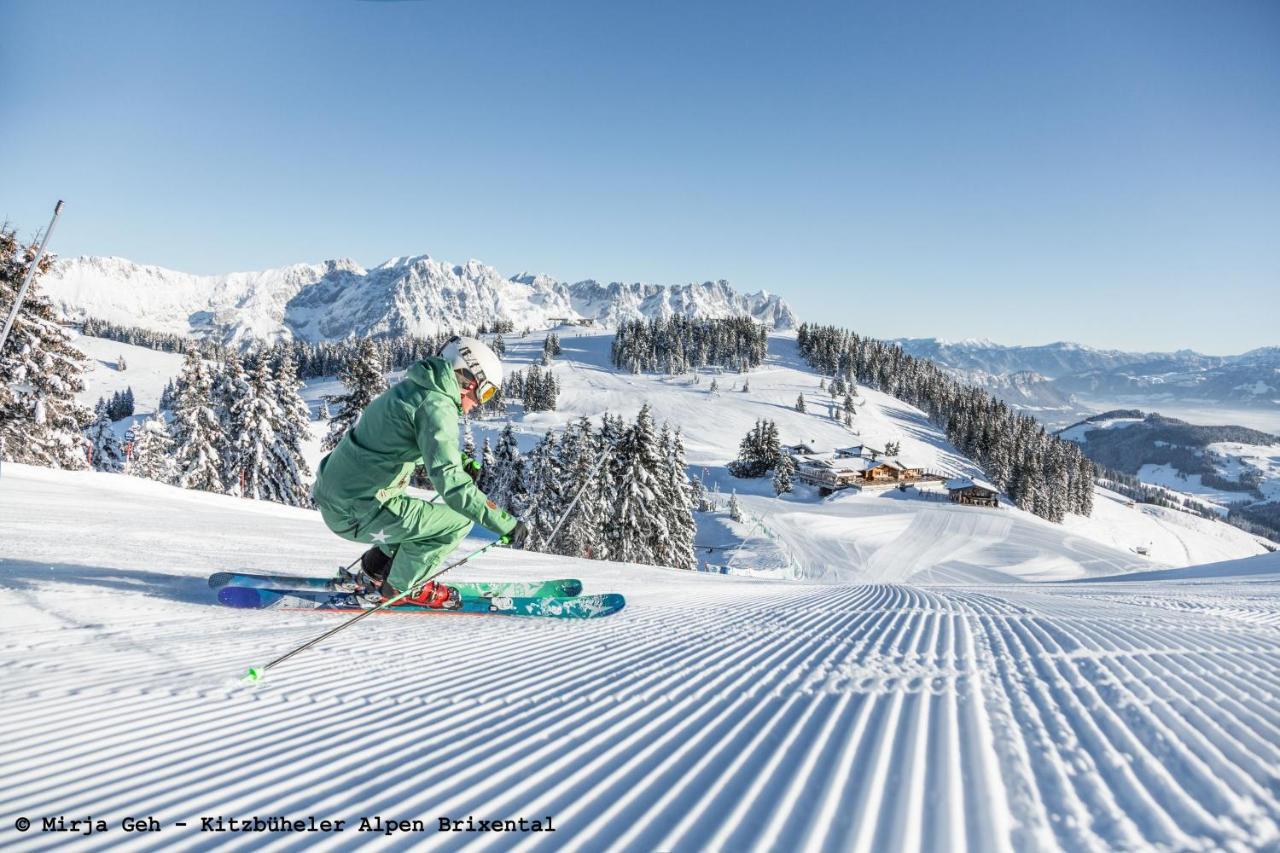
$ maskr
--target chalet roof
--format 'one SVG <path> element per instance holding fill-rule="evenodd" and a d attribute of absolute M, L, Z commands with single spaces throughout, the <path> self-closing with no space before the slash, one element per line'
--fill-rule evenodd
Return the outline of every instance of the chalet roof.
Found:
<path fill-rule="evenodd" d="M 865 443 L 835 449 L 835 453 L 848 456 L 861 456 L 865 452 L 871 452 L 880 455 L 886 455 L 883 447 Z"/>
<path fill-rule="evenodd" d="M 949 491 L 953 491 L 977 487 L 993 494 L 999 494 L 999 489 L 992 484 L 984 480 L 972 478 L 956 478 L 947 481 L 943 486 Z"/>
<path fill-rule="evenodd" d="M 819 453 L 817 449 L 817 443 L 812 441 L 806 441 L 793 444 L 782 445 L 781 449 L 785 452 L 795 455 L 815 455 Z"/>

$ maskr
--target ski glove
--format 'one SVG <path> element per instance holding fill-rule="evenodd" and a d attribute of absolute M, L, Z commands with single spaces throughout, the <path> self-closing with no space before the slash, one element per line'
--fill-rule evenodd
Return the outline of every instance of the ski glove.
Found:
<path fill-rule="evenodd" d="M 464 472 L 469 475 L 473 483 L 477 484 L 481 474 L 482 468 L 481 464 L 473 458 L 464 455 L 462 465 Z"/>
<path fill-rule="evenodd" d="M 516 549 L 523 549 L 528 542 L 530 531 L 524 521 L 518 521 L 516 526 L 501 538 L 501 543 Z"/>

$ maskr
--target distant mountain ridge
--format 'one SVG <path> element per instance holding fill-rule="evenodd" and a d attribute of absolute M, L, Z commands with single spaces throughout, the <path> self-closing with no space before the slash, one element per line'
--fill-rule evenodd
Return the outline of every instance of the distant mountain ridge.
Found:
<path fill-rule="evenodd" d="M 1234 356 L 1209 356 L 1186 349 L 1168 353 L 1146 353 L 1094 348 L 1064 341 L 1040 346 L 1003 346 L 987 341 L 946 342 L 935 338 L 895 339 L 896 343 L 911 355 L 930 359 L 964 379 L 983 385 L 1004 399 L 1012 383 L 1017 391 L 1007 397 L 1010 404 L 1024 407 L 1086 412 L 1088 398 L 1131 400 L 1149 406 L 1182 402 L 1231 404 L 1239 407 L 1280 408 L 1280 347 L 1262 347 Z M 1010 382 L 1008 376 L 1021 373 L 1021 380 Z M 1027 381 L 1028 374 L 1039 374 L 1035 381 Z"/>
<path fill-rule="evenodd" d="M 699 318 L 749 316 L 774 329 L 790 329 L 799 323 L 783 299 L 768 293 L 740 294 L 725 281 L 667 286 L 639 283 L 561 282 L 547 276 L 527 274 L 506 278 L 492 267 L 474 260 L 458 265 L 421 255 L 393 258 L 368 270 L 348 258 L 253 272 L 198 276 L 112 257 L 84 257 L 60 260 L 41 283 L 45 293 L 72 320 L 90 316 L 109 322 L 210 339 L 232 346 L 250 340 L 272 341 L 296 337 L 313 342 L 369 335 L 429 334 L 509 320 L 517 328 L 546 328 L 556 320 L 589 319 L 612 327 L 624 320 L 676 316 Z"/>

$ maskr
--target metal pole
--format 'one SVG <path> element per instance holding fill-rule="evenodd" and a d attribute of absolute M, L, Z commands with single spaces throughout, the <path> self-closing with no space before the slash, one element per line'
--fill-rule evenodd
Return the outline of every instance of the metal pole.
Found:
<path fill-rule="evenodd" d="M 0 354 L 3 354 L 4 347 L 21 305 L 39 264 L 64 205 L 64 201 L 58 200 L 50 224 L 45 233 L 38 250 L 17 293 L 15 300 L 0 336 Z"/>

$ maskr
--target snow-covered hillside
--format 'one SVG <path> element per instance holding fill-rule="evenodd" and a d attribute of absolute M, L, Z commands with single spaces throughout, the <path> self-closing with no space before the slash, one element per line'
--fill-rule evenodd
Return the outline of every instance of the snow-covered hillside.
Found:
<path fill-rule="evenodd" d="M 1065 579 L 1237 558 L 1266 552 L 1258 539 L 1230 525 L 1152 506 L 1128 507 L 1122 498 L 1099 490 L 1092 518 L 1070 517 L 1065 525 L 1050 524 L 1005 503 L 998 509 L 951 506 L 935 491 L 838 494 L 824 500 L 805 485 L 783 498 L 774 497 L 769 479 L 741 480 L 730 476 L 725 467 L 758 417 L 776 420 L 783 442 L 808 441 L 826 447 L 900 441 L 904 461 L 949 475 L 981 475 L 915 408 L 867 387 L 858 390 L 863 404 L 851 430 L 826 415 L 830 396 L 819 389 L 820 378 L 799 360 L 793 335 L 773 335 L 768 362 L 747 374 L 703 372 L 696 383 L 691 375 L 673 377 L 615 372 L 609 365 L 609 334 L 563 332 L 563 354 L 552 363 L 562 388 L 556 412 L 524 414 L 517 403 L 510 412 L 524 450 L 531 449 L 542 433 L 583 415 L 596 419 L 607 410 L 630 418 L 647 402 L 657 419 L 682 428 L 692 472 L 726 497 L 735 489 L 749 517 L 746 524 L 731 523 L 723 513 L 699 516 L 700 561 L 737 572 L 838 581 L 985 580 L 994 578 Z M 138 400 L 137 420 L 149 414 L 165 382 L 181 368 L 179 356 L 82 336 L 76 344 L 93 356 L 82 399 L 89 403 L 131 382 Z M 521 369 L 541 356 L 542 335 L 510 336 L 506 368 Z M 303 393 L 315 413 L 324 394 L 340 393 L 340 383 L 333 379 L 310 381 Z M 495 440 L 505 420 L 476 421 L 475 441 Z M 324 424 L 314 421 L 308 461 L 315 470 Z M 123 353 L 129 369 L 121 375 L 112 366 Z M 808 400 L 806 414 L 793 409 L 800 393 Z"/>
<path fill-rule="evenodd" d="M 716 375 L 719 391 L 710 392 L 712 375 L 671 377 L 617 373 L 608 365 L 608 335 L 584 334 L 561 339 L 565 354 L 553 366 L 564 386 L 557 411 L 525 415 L 513 408 L 517 427 L 526 431 L 529 448 L 540 434 L 583 415 L 595 418 L 606 410 L 630 416 L 648 402 L 656 417 L 683 428 L 690 463 L 710 487 L 718 485 L 723 495 L 735 490 L 757 523 L 750 525 L 753 547 L 769 553 L 768 565 L 780 549 L 796 576 L 846 581 L 902 581 L 922 572 L 922 578 L 991 578 L 991 573 L 1033 579 L 1082 577 L 1168 565 L 1173 566 L 1266 553 L 1256 538 L 1226 524 L 1157 508 L 1130 508 L 1101 492 L 1093 518 L 1072 517 L 1067 525 L 1053 525 L 1006 504 L 997 509 L 950 506 L 935 492 L 840 494 L 824 499 L 803 485 L 791 497 L 775 498 L 769 480 L 738 480 L 724 469 L 757 417 L 776 420 L 783 443 L 809 441 L 825 447 L 901 441 L 901 459 L 949 475 L 981 475 L 980 471 L 956 451 L 918 409 L 872 389 L 860 386 L 861 407 L 852 430 L 827 416 L 829 395 L 819 389 L 820 378 L 800 361 L 792 335 L 772 335 L 768 362 L 747 374 Z M 541 339 L 532 336 L 509 345 L 508 365 L 521 367 L 541 354 Z M 502 422 L 482 423 L 475 436 L 495 435 Z M 806 413 L 794 411 L 799 394 L 807 396 Z M 743 553 L 735 564 L 751 569 L 752 557 Z M 712 564 L 723 563 L 719 550 L 704 557 Z M 739 390 L 749 381 L 749 394 Z"/>
<path fill-rule="evenodd" d="M 197 335 L 229 344 L 294 337 L 314 341 L 382 334 L 433 334 L 510 320 L 517 328 L 547 328 L 559 320 L 591 319 L 610 326 L 624 320 L 678 315 L 698 318 L 750 316 L 775 329 L 793 328 L 798 322 L 784 301 L 769 293 L 739 294 L 723 281 L 665 287 L 639 283 L 606 285 L 590 280 L 569 284 L 529 273 L 506 279 L 496 269 L 474 260 L 458 266 L 425 255 L 393 258 L 367 271 L 348 258 L 255 272 L 200 276 L 135 263 L 121 258 L 85 257 L 61 260 L 41 282 L 44 291 L 63 314 L 74 319 L 88 317 L 180 335 Z"/>
<path fill-rule="evenodd" d="M 0 477 L 0 650 L 7 747 L 0 755 L 0 844 L 7 849 L 83 848 L 348 847 L 375 841 L 395 850 L 964 850 L 1265 849 L 1280 841 L 1280 554 L 1189 570 L 1068 584 L 990 583 L 940 586 L 787 583 L 518 553 L 489 553 L 464 570 L 472 578 L 582 577 L 588 591 L 620 591 L 628 608 L 599 622 L 553 623 L 508 618 L 394 614 L 371 619 L 287 662 L 254 689 L 239 685 L 238 675 L 337 624 L 325 614 L 230 610 L 217 606 L 204 576 L 227 567 L 324 574 L 362 548 L 332 536 L 312 512 L 182 490 L 120 475 L 62 472 L 6 464 Z M 202 832 L 202 818 L 345 820 L 331 832 Z M 438 819 L 551 819 L 554 833 L 442 833 Z M 42 816 L 107 820 L 108 829 L 89 836 L 40 833 Z M 360 820 L 420 820 L 423 826 L 386 835 L 360 831 Z M 123 818 L 155 816 L 161 834 L 125 836 Z M 26 834 L 13 828 L 19 817 L 36 821 Z"/>

